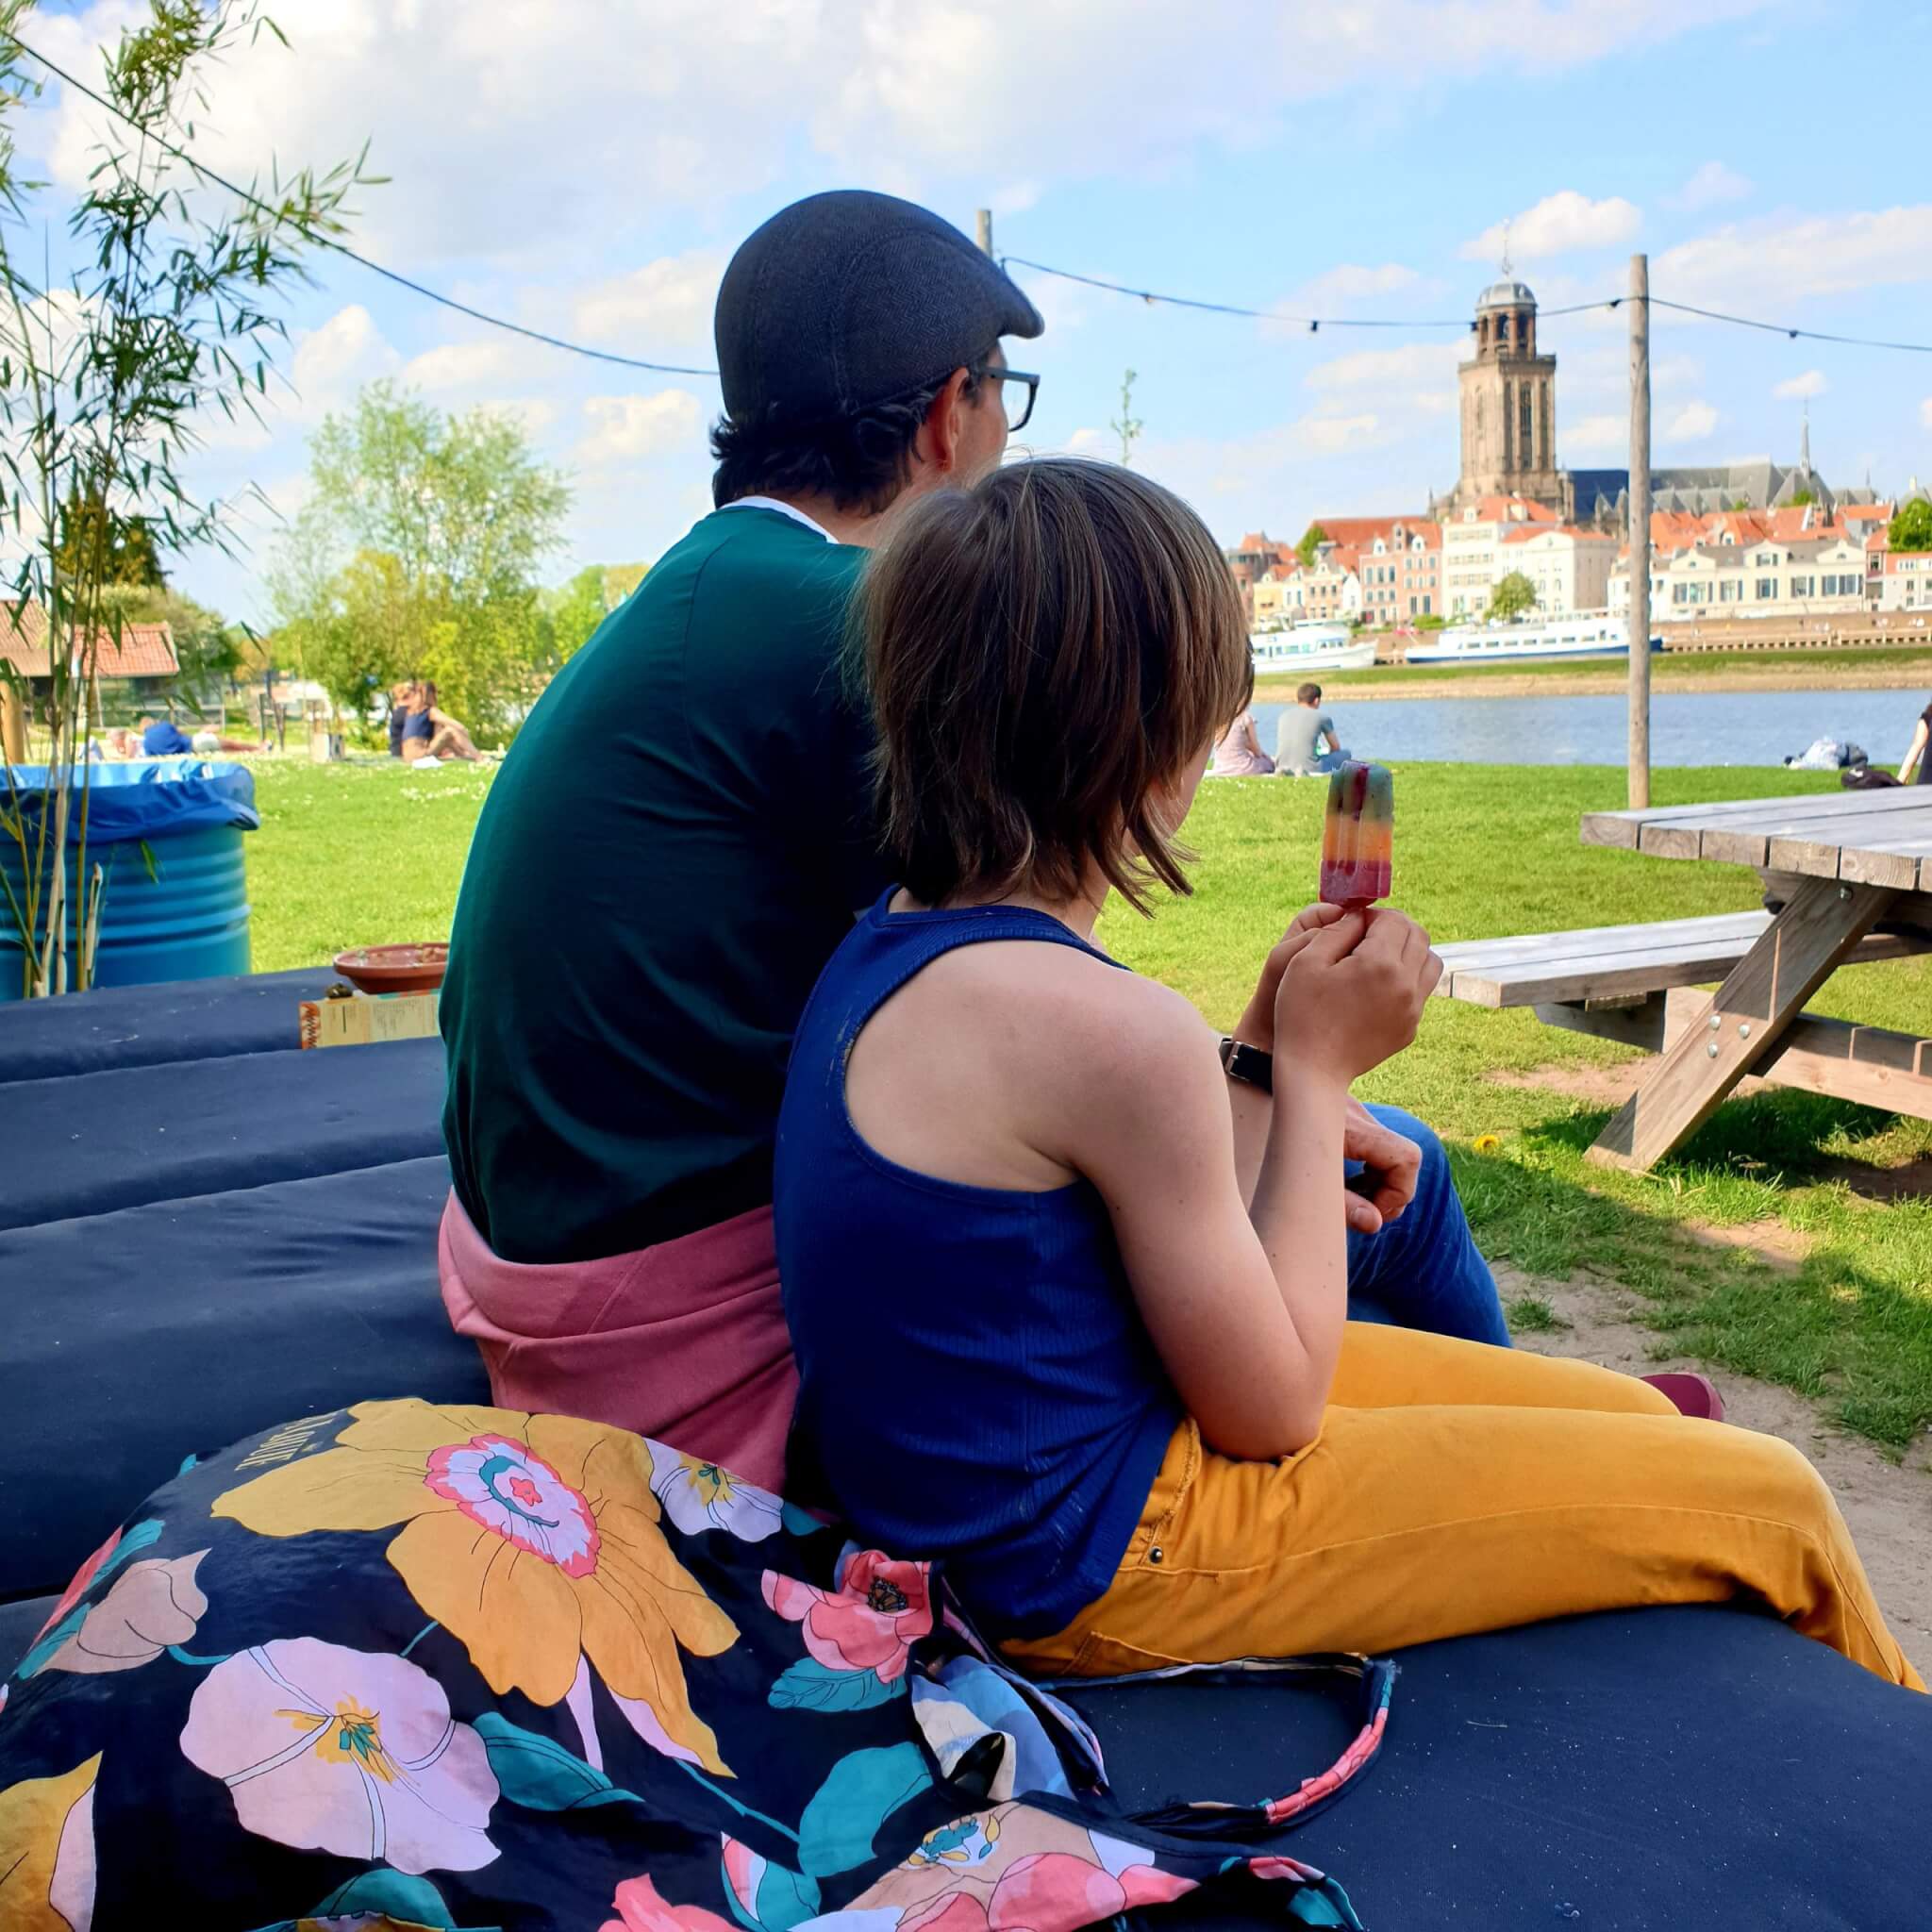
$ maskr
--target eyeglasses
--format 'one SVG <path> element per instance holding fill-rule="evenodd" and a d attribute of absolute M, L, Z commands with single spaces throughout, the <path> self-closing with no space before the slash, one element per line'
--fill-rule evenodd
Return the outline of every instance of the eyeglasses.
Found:
<path fill-rule="evenodd" d="M 976 380 L 988 380 L 1006 385 L 1024 385 L 1024 391 L 1016 388 L 1002 388 L 1001 395 L 1009 433 L 1016 433 L 1024 427 L 1030 420 L 1041 378 L 1039 375 L 1019 371 L 1004 365 L 980 364 L 973 368 L 971 373 Z"/>

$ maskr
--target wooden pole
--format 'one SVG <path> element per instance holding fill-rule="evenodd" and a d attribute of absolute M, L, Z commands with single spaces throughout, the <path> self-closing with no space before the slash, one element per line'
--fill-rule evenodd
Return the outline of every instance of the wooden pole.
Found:
<path fill-rule="evenodd" d="M 1629 519 L 1628 808 L 1641 810 L 1650 805 L 1651 478 L 1651 401 L 1647 255 L 1635 254 L 1630 264 L 1630 362 L 1631 366 Z"/>
<path fill-rule="evenodd" d="M 0 759 L 14 765 L 25 764 L 26 759 L 24 708 L 19 695 L 10 682 L 0 682 Z"/>
<path fill-rule="evenodd" d="M 981 251 L 990 257 L 993 254 L 992 240 L 992 216 L 990 208 L 981 208 L 976 211 L 976 242 Z"/>

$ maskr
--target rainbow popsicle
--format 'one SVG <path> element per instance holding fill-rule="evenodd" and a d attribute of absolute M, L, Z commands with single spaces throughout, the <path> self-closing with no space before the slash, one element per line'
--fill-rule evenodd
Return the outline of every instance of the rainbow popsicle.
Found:
<path fill-rule="evenodd" d="M 1391 891 L 1392 845 L 1392 776 L 1385 767 L 1351 761 L 1342 763 L 1332 774 L 1326 809 L 1319 894 L 1323 902 L 1360 908 L 1387 896 Z"/>

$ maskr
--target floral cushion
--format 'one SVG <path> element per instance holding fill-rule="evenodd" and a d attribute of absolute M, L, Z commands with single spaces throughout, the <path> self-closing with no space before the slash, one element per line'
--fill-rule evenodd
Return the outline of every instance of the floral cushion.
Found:
<path fill-rule="evenodd" d="M 207 1928 L 568 1926 L 589 1932 L 1066 1932 L 1209 1886 L 1245 1886 L 1306 1924 L 1355 1925 L 1340 1886 L 1260 1840 L 1365 1762 L 1380 1734 L 1387 1680 L 1369 1681 L 1371 1719 L 1349 1760 L 1271 1807 L 1176 1807 L 1152 1822 L 1121 1817 L 1107 1797 L 1097 1743 L 1071 1711 L 990 1657 L 952 1612 L 927 1566 L 892 1560 L 718 1469 L 625 1432 L 582 1421 L 407 1399 L 309 1417 L 186 1468 L 87 1561 L 0 1695 L 0 1924 L 26 1932 L 187 1924 Z"/>

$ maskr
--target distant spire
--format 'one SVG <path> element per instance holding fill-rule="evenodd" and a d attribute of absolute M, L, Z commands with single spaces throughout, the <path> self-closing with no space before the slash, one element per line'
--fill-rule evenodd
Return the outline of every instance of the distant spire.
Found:
<path fill-rule="evenodd" d="M 1512 220 L 1506 218 L 1503 226 L 1503 245 L 1500 265 L 1500 274 L 1503 278 L 1507 279 L 1512 275 L 1512 265 L 1509 249 L 1509 238 Z"/>
<path fill-rule="evenodd" d="M 1799 459 L 1800 472 L 1807 475 L 1811 473 L 1811 461 L 1808 436 L 1808 398 L 1802 404 L 1801 446 Z"/>

